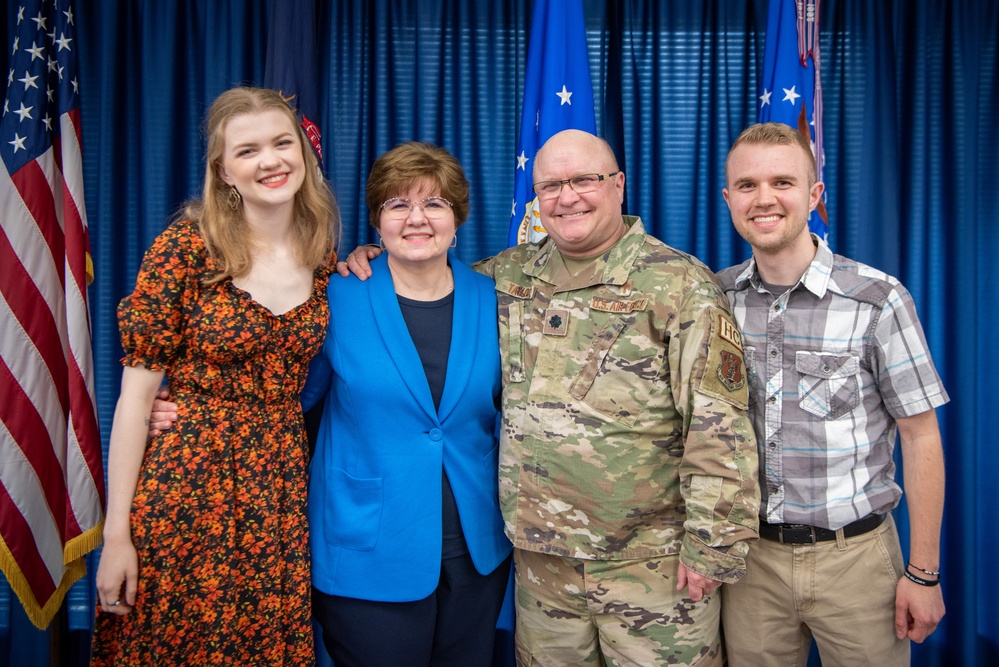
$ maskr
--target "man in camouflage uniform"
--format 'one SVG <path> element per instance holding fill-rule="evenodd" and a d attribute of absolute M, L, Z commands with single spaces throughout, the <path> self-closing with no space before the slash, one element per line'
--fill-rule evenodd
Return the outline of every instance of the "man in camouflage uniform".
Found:
<path fill-rule="evenodd" d="M 536 155 L 533 174 L 547 240 L 506 250 L 476 267 L 495 278 L 499 305 L 504 390 L 500 461 L 500 494 L 507 534 L 516 546 L 518 663 L 522 665 L 592 665 L 721 664 L 717 586 L 743 576 L 748 543 L 756 538 L 758 501 L 756 440 L 746 414 L 748 397 L 740 336 L 711 272 L 695 259 L 647 235 L 640 219 L 620 215 L 625 180 L 607 143 L 585 132 L 570 130 L 555 135 Z"/>

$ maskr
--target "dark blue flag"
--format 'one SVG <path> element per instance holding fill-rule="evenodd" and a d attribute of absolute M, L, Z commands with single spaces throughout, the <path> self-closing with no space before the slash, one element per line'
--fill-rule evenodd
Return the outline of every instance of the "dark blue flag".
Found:
<path fill-rule="evenodd" d="M 298 110 L 300 121 L 321 162 L 322 158 L 321 135 L 319 127 L 318 78 L 318 54 L 316 44 L 315 0 L 293 0 L 289 2 L 275 3 L 270 19 L 265 65 L 264 86 L 279 91 L 288 102 Z"/>
<path fill-rule="evenodd" d="M 594 105 L 581 0 L 539 0 L 535 3 L 527 63 L 520 138 L 517 147 L 513 206 L 509 238 L 510 245 L 541 239 L 546 234 L 541 224 L 533 184 L 532 172 L 534 155 L 547 139 L 562 130 L 579 129 L 595 133 Z"/>
<path fill-rule="evenodd" d="M 810 140 L 816 158 L 819 180 L 821 180 L 824 160 L 822 122 L 822 104 L 818 31 L 819 21 L 817 0 L 770 0 L 760 91 L 759 122 L 780 122 L 795 128 Z M 828 229 L 824 205 L 820 202 L 819 207 L 813 212 L 809 221 L 810 230 L 823 239 L 827 239 Z"/>
<path fill-rule="evenodd" d="M 299 123 L 304 130 L 318 158 L 321 168 L 323 164 L 322 138 L 319 123 L 319 89 L 316 6 L 315 0 L 287 0 L 274 3 L 270 16 L 265 65 L 264 86 L 279 91 L 282 96 L 298 113 Z M 310 452 L 314 451 L 324 403 L 320 402 L 304 415 L 306 431 Z M 319 650 L 318 665 L 328 665 L 329 661 L 323 651 Z"/>

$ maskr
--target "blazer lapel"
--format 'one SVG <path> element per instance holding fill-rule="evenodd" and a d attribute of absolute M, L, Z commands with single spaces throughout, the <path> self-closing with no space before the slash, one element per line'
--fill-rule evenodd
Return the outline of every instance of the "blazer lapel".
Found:
<path fill-rule="evenodd" d="M 454 295 L 451 344 L 449 353 L 446 379 L 438 413 L 440 420 L 444 421 L 453 410 L 464 393 L 471 376 L 479 334 L 479 322 L 481 315 L 482 302 L 473 282 L 473 275 L 471 269 L 452 258 L 451 263 L 454 286 Z M 491 317 L 497 317 L 494 311 Z"/>
<path fill-rule="evenodd" d="M 426 412 L 436 420 L 437 415 L 422 362 L 409 333 L 407 325 L 402 315 L 385 254 L 372 262 L 372 276 L 368 279 L 370 300 L 376 326 L 385 344 L 385 350 L 417 403 Z"/>

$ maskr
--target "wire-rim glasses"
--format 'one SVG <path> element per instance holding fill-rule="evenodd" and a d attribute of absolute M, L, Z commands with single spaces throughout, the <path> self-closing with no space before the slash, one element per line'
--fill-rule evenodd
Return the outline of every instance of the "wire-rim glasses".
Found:
<path fill-rule="evenodd" d="M 432 196 L 415 202 L 405 198 L 397 197 L 386 200 L 381 206 L 382 211 L 389 219 L 398 220 L 404 220 L 412 213 L 415 207 L 419 207 L 427 220 L 438 220 L 444 218 L 451 210 L 453 205 L 449 200 L 438 196 Z"/>
<path fill-rule="evenodd" d="M 568 184 L 576 194 L 584 194 L 595 191 L 601 182 L 620 173 L 618 170 L 607 174 L 590 173 L 577 175 L 567 179 L 541 181 L 533 183 L 533 188 L 539 199 L 548 200 L 558 198 L 564 185 Z"/>

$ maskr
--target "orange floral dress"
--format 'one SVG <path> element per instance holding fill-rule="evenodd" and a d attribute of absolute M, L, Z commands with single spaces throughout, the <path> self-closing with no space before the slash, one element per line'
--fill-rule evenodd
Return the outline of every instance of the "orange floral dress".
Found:
<path fill-rule="evenodd" d="M 91 665 L 289 665 L 312 665 L 315 661 L 311 628 L 310 573 L 306 512 L 308 452 L 299 397 L 310 361 L 322 344 L 329 320 L 326 269 L 317 270 L 310 299 L 277 317 L 227 280 L 209 286 L 202 283 L 216 272 L 195 223 L 176 222 L 158 237 L 144 258 L 134 292 L 120 303 L 118 313 L 125 363 L 164 371 L 180 415 L 175 427 L 148 442 L 131 511 L 131 530 L 140 563 L 136 607 L 124 617 L 97 612 Z"/>

